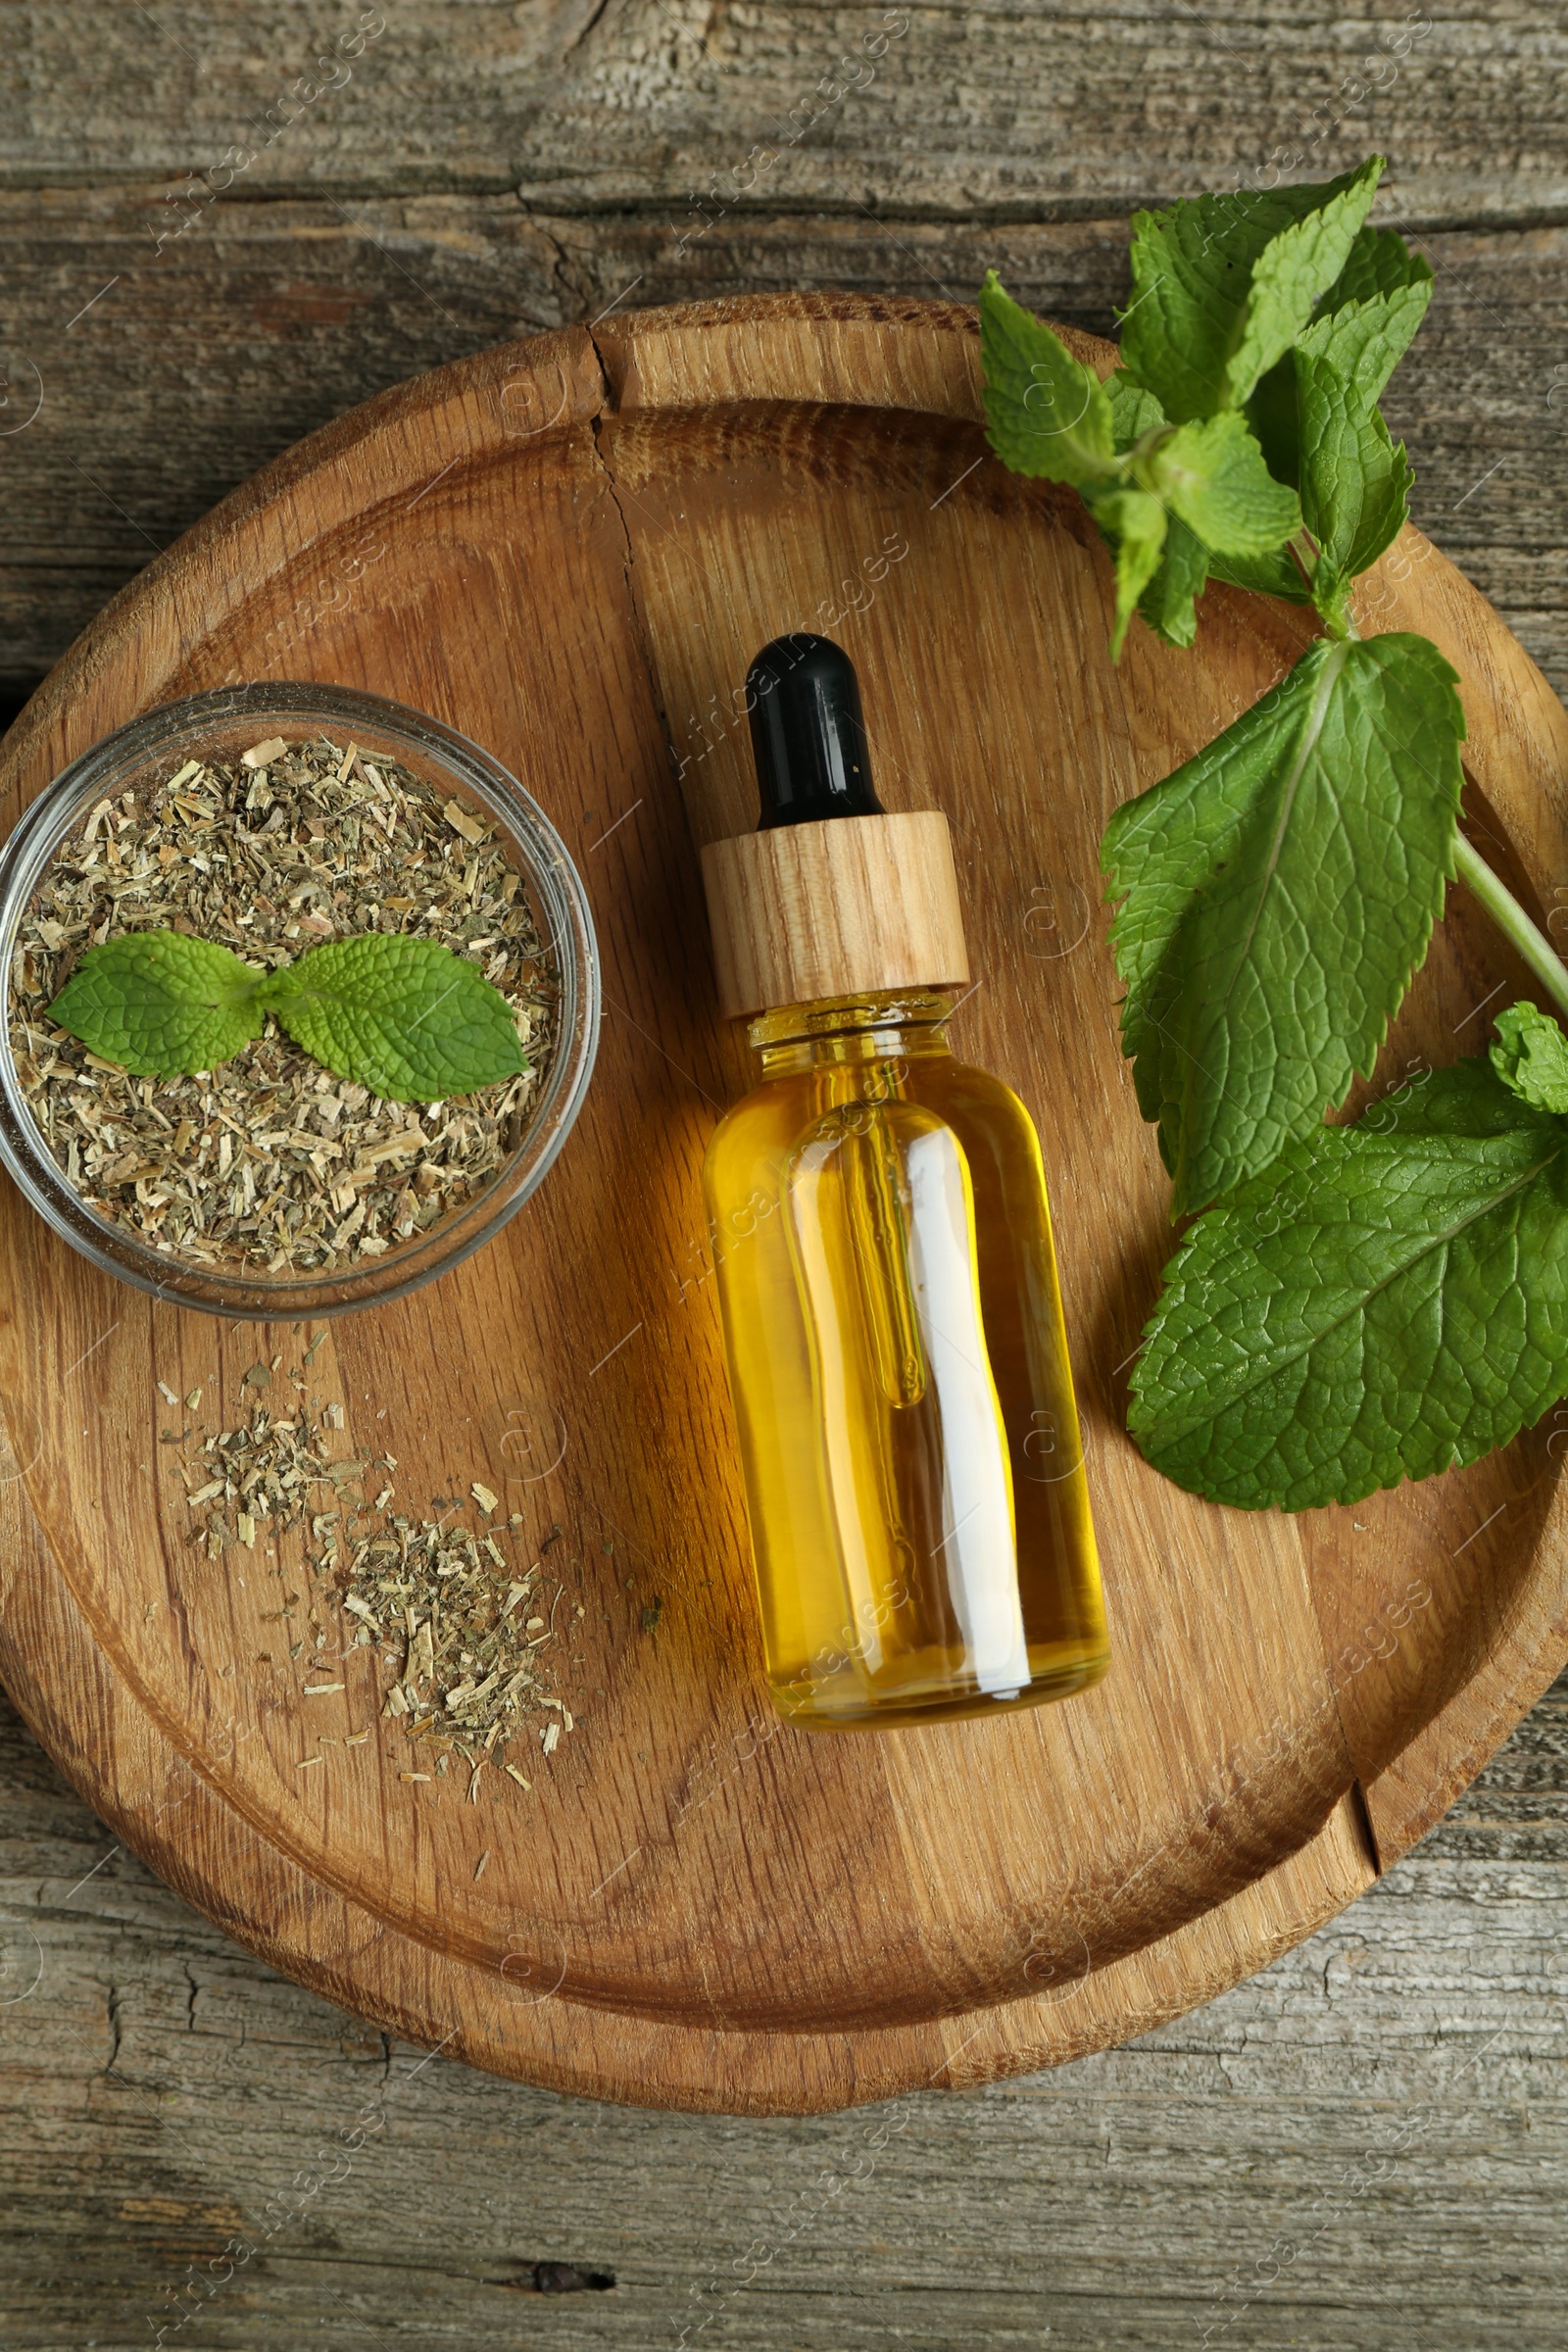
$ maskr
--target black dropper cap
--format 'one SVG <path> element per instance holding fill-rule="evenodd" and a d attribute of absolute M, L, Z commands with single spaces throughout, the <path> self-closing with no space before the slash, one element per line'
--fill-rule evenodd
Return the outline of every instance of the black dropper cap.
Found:
<path fill-rule="evenodd" d="M 829 640 L 803 632 L 773 640 L 754 660 L 747 676 L 752 737 L 760 793 L 760 830 L 839 816 L 884 814 L 871 783 L 869 757 L 856 671 L 848 656 Z"/>

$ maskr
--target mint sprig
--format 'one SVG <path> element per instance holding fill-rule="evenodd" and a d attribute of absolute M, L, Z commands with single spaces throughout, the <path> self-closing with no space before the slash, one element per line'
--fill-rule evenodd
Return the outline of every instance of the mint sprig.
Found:
<path fill-rule="evenodd" d="M 1354 583 L 1403 529 L 1412 473 L 1377 406 L 1431 299 L 1431 268 L 1367 218 L 1383 165 L 1379 158 L 1325 185 L 1200 198 L 1135 219 L 1120 362 L 1096 401 L 1081 364 L 988 278 L 979 300 L 989 436 L 1006 465 L 1075 486 L 1109 543 L 1115 563 L 1114 657 L 1135 610 L 1166 643 L 1191 645 L 1208 578 L 1313 607 L 1327 634 L 1262 701 L 1179 770 L 1115 813 L 1102 843 L 1128 1055 L 1173 1183 L 1173 1214 L 1208 1207 L 1172 1262 L 1136 1377 L 1129 1426 L 1148 1456 L 1177 1481 L 1221 1501 L 1304 1508 L 1478 1458 L 1568 1391 L 1568 1036 L 1530 1004 L 1503 1015 L 1492 1053 L 1343 1130 L 1321 1122 L 1373 1063 L 1456 877 L 1494 921 L 1549 1003 L 1568 1015 L 1568 971 L 1534 922 L 1457 830 L 1464 722 L 1455 673 L 1429 640 L 1407 633 L 1361 640 L 1350 610 Z M 1067 463 L 1030 420 L 1039 382 L 1075 391 L 1084 419 Z"/>
<path fill-rule="evenodd" d="M 1152 393 L 1119 371 L 1108 389 L 1052 329 L 1010 299 L 993 270 L 980 294 L 981 333 L 989 437 L 999 456 L 1015 471 L 1078 489 L 1114 553 L 1116 588 L 1111 655 L 1118 659 L 1128 622 L 1160 569 L 1167 545 L 1179 531 L 1170 576 L 1193 584 L 1178 591 L 1171 628 L 1179 642 L 1205 566 L 1194 563 L 1193 550 L 1225 551 L 1244 561 L 1283 545 L 1301 522 L 1296 492 L 1272 477 L 1247 421 L 1234 413 L 1172 425 Z"/>
<path fill-rule="evenodd" d="M 1213 417 L 1155 444 L 1225 430 L 1240 453 L 1235 503 L 1259 520 L 1254 544 L 1212 524 L 1213 498 L 1183 513 L 1188 538 L 1146 575 L 1139 610 L 1169 638 L 1188 643 L 1197 626 L 1191 599 L 1207 573 L 1316 605 L 1339 649 L 1312 648 L 1282 686 L 1186 767 L 1113 817 L 1102 852 L 1108 889 L 1125 903 L 1112 936 L 1127 996 L 1122 1028 L 1145 1115 L 1159 1122 L 1162 1154 L 1175 1179 L 1174 1214 L 1188 1213 L 1256 1172 L 1366 1075 L 1428 942 L 1453 870 L 1463 719 L 1452 671 L 1428 642 L 1406 634 L 1360 645 L 1348 612 L 1353 578 L 1385 550 L 1405 520 L 1409 471 L 1375 404 L 1427 308 L 1432 272 L 1394 235 L 1364 223 L 1380 162 L 1324 188 L 1288 189 L 1240 208 L 1215 198 L 1141 221 L 1135 237 L 1135 278 L 1151 288 L 1149 315 L 1123 344 L 1129 381 L 1145 369 L 1137 416 L 1148 434 L 1149 400 L 1220 403 Z M 1285 545 L 1268 546 L 1256 468 L 1299 497 L 1301 529 Z M 1189 378 L 1195 318 L 1226 320 L 1226 361 Z M 1182 350 L 1167 352 L 1149 320 L 1184 326 Z M 1172 264 L 1175 291 L 1149 276 L 1158 253 Z M 1120 388 L 1114 410 L 1132 422 L 1133 392 Z M 1288 319 L 1295 341 L 1275 350 Z"/>
<path fill-rule="evenodd" d="M 469 960 L 435 943 L 395 934 L 373 934 L 316 947 L 293 963 L 265 972 L 220 946 L 168 930 L 130 933 L 91 948 L 49 1009 L 51 1017 L 92 1052 L 138 1074 L 165 1078 L 207 1071 L 263 1034 L 268 1013 L 273 1014 L 297 1044 L 340 1077 L 359 1082 L 384 1101 L 434 1101 L 495 1083 L 527 1067 L 507 1001 Z"/>

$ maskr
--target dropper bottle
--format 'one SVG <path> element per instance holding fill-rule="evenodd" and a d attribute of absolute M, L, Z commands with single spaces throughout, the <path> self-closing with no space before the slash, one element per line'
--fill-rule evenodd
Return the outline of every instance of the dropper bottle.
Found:
<path fill-rule="evenodd" d="M 710 844 L 702 854 L 722 1011 L 749 1021 L 761 1081 L 713 1133 L 703 1178 L 772 1695 L 783 1716 L 810 1730 L 893 1727 L 986 1714 L 1065 1695 L 1101 1679 L 1109 1661 L 1099 1572 L 1038 1137 L 1025 1106 L 1001 1081 L 955 1058 L 946 1041 L 951 990 L 969 978 L 947 819 L 938 811 L 885 813 L 875 795 L 856 671 L 840 647 L 804 633 L 765 646 L 747 676 L 761 809 L 758 831 Z"/>

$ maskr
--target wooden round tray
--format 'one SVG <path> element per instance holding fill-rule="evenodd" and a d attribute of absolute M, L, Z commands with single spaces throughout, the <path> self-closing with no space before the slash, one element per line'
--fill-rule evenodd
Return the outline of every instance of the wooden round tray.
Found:
<path fill-rule="evenodd" d="M 594 898 L 609 1007 L 589 1104 L 548 1184 L 491 1248 L 405 1303 L 323 1327 L 309 1386 L 345 1408 L 344 1451 L 391 1451 L 408 1508 L 483 1481 L 507 1498 L 584 1608 L 562 1679 L 581 1725 L 530 1778 L 469 1805 L 462 1778 L 410 1785 L 402 1735 L 378 1722 L 371 1654 L 352 1653 L 344 1697 L 302 1700 L 303 1663 L 269 1679 L 270 1580 L 197 1554 L 159 1390 L 204 1389 L 209 1429 L 234 1425 L 257 1357 L 296 1362 L 309 1334 L 215 1324 L 93 1273 L 4 1187 L 0 1387 L 8 1428 L 0 1671 L 52 1755 L 123 1840 L 216 1921 L 281 1968 L 403 2034 L 540 2084 L 657 2105 L 797 2112 L 1027 2070 L 1119 2040 L 1216 1993 L 1334 1915 L 1432 1823 L 1546 1684 L 1568 1647 L 1567 1555 L 1550 1428 L 1462 1474 L 1298 1519 L 1211 1508 L 1152 1474 L 1123 1434 L 1124 1378 L 1171 1244 L 1165 1180 L 1122 1060 L 1096 850 L 1108 811 L 1185 758 L 1278 675 L 1308 625 L 1288 611 L 1213 588 L 1190 656 L 1134 629 L 1119 672 L 1106 658 L 1107 562 L 1074 498 L 1007 476 L 984 451 L 973 315 L 942 306 L 825 297 L 745 301 L 635 317 L 505 347 L 411 383 L 340 419 L 239 491 L 122 594 L 55 673 L 5 747 L 5 821 L 74 754 L 151 704 L 235 676 L 326 679 L 388 693 L 457 723 L 514 768 L 566 836 Z M 763 640 L 802 625 L 838 637 L 857 659 L 886 805 L 945 808 L 954 827 L 977 987 L 956 1020 L 958 1048 L 1018 1087 L 1041 1126 L 1115 1645 L 1110 1678 L 1086 1696 L 1004 1721 L 826 1740 L 782 1728 L 767 1712 L 697 1169 L 709 1131 L 749 1080 L 743 1042 L 715 1019 L 696 847 L 755 821 L 749 744 L 733 692 Z M 1495 614 L 1411 530 L 1362 595 L 1370 626 L 1426 629 L 1458 665 L 1470 721 L 1471 826 L 1541 912 L 1568 884 L 1568 718 Z M 1483 1047 L 1493 1006 L 1528 986 L 1458 893 L 1378 1076 Z"/>

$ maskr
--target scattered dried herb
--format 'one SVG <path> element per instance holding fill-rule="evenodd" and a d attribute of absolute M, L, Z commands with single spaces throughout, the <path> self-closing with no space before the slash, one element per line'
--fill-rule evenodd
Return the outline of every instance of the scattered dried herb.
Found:
<path fill-rule="evenodd" d="M 288 1629 L 290 1657 L 307 1652 L 302 1623 L 313 1629 L 302 1697 L 342 1693 L 345 1682 L 332 1672 L 352 1647 L 374 1647 L 390 1674 L 380 1714 L 429 1749 L 439 1774 L 454 1753 L 469 1766 L 468 1796 L 476 1799 L 484 1765 L 499 1765 L 524 1789 L 531 1784 L 506 1753 L 511 1741 L 535 1737 L 547 1757 L 574 1727 L 573 1713 L 554 1690 L 547 1657 L 564 1588 L 559 1582 L 546 1611 L 538 1559 L 520 1573 L 502 1545 L 518 1542 L 521 1520 L 508 1520 L 477 1532 L 445 1516 L 431 1521 L 388 1512 L 393 1455 L 330 1457 L 324 1435 L 342 1422 L 335 1405 L 313 1417 L 303 1399 L 284 1416 L 258 1402 L 243 1426 L 209 1436 L 183 1460 L 189 1505 L 200 1514 L 191 1539 L 215 1561 L 236 1545 L 252 1552 L 275 1531 L 304 1526 L 306 1558 L 325 1604 L 340 1612 L 340 1646 L 327 1653 L 327 1632 L 313 1601 L 302 1621 L 305 1592 L 284 1590 L 281 1606 L 265 1620 Z M 377 1490 L 368 1505 L 354 1491 Z"/>
<path fill-rule="evenodd" d="M 232 1545 L 254 1549 L 260 1523 L 266 1521 L 270 1530 L 293 1528 L 307 1518 L 313 1493 L 339 1485 L 346 1469 L 359 1475 L 364 1465 L 333 1463 L 322 1444 L 323 1419 L 313 1419 L 303 1402 L 288 1416 L 275 1416 L 266 1405 L 256 1404 L 247 1424 L 206 1438 L 186 1473 L 198 1481 L 187 1493 L 188 1504 L 203 1513 L 197 1534 L 210 1559 L 219 1559 Z M 317 1555 L 320 1565 L 330 1564 L 335 1539 Z M 312 1529 L 318 1543 L 325 1531 L 318 1517 Z M 254 1366 L 241 1385 L 249 1388 L 254 1372 Z"/>
<path fill-rule="evenodd" d="M 517 1146 L 554 1052 L 557 991 L 519 877 L 493 826 L 401 766 L 319 738 L 292 745 L 273 738 L 231 762 L 189 760 L 159 784 L 100 803 L 56 856 L 22 924 L 13 960 L 10 1041 L 24 1096 L 53 1159 L 83 1200 L 159 1250 L 205 1264 L 327 1273 L 397 1248 L 467 1202 Z M 90 947 L 127 933 L 161 928 L 218 944 L 272 971 L 318 942 L 377 932 L 437 942 L 469 958 L 509 1003 L 530 1067 L 516 1076 L 418 1111 L 330 1074 L 269 1021 L 267 1034 L 205 1076 L 138 1077 L 100 1058 L 49 1019 L 47 1008 Z"/>
<path fill-rule="evenodd" d="M 519 1575 L 509 1570 L 496 1536 L 442 1522 L 391 1520 L 382 1536 L 360 1543 L 353 1556 L 343 1606 L 361 1618 L 359 1641 L 392 1642 L 402 1670 L 384 1696 L 382 1716 L 403 1721 L 413 1740 L 427 1741 L 440 1759 L 456 1751 L 470 1767 L 469 1797 L 475 1796 L 485 1763 L 502 1763 L 507 1743 L 526 1729 L 537 1729 L 545 1756 L 575 1727 L 572 1712 L 550 1688 L 549 1668 L 541 1653 L 555 1639 L 540 1593 L 541 1570 L 537 1562 Z M 514 1766 L 511 1777 L 530 1786 Z"/>

